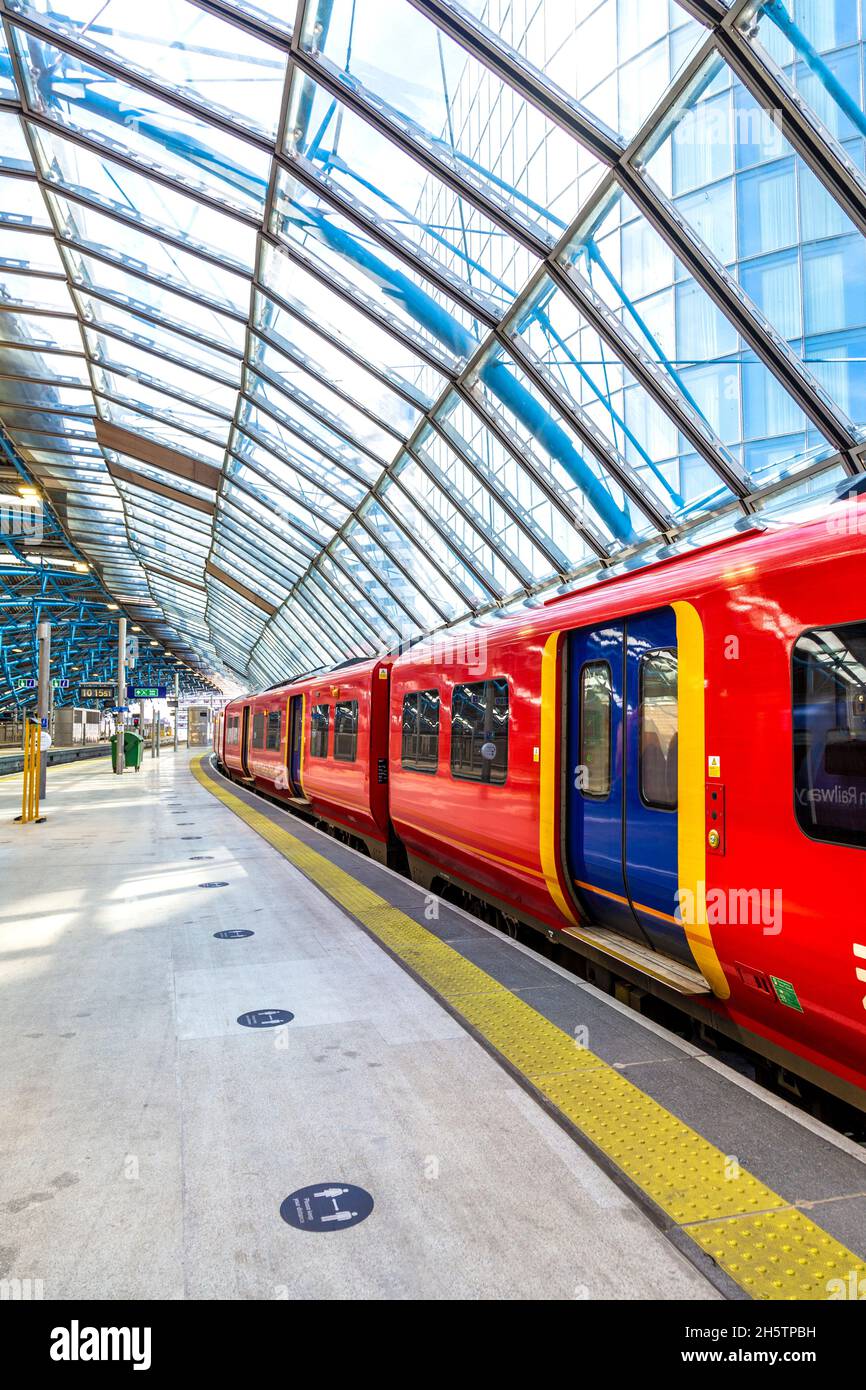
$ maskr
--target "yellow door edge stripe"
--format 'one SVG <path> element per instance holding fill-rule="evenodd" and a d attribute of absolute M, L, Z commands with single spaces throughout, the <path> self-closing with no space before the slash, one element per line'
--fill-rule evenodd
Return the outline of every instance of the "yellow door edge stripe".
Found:
<path fill-rule="evenodd" d="M 301 789 L 301 795 L 308 799 L 304 783 L 305 761 L 305 748 L 307 711 L 306 692 L 301 693 L 301 720 L 300 737 L 299 760 L 299 781 Z"/>
<path fill-rule="evenodd" d="M 562 916 L 574 927 L 580 924 L 560 880 L 559 858 L 557 837 L 560 817 L 559 774 L 559 743 L 558 739 L 560 698 L 558 646 L 561 633 L 555 630 L 546 640 L 542 654 L 539 807 L 539 852 L 543 874 L 548 891 Z"/>
<path fill-rule="evenodd" d="M 715 996 L 723 1000 L 730 996 L 730 987 L 713 944 L 706 911 L 705 780 L 705 661 L 703 625 L 697 610 L 685 600 L 671 603 L 676 619 L 678 662 L 678 875 L 680 905 L 691 904 L 691 910 L 684 915 L 693 919 L 682 923 L 695 963 L 708 982 Z"/>
<path fill-rule="evenodd" d="M 438 937 L 334 863 L 231 792 L 202 769 L 203 753 L 190 760 L 190 768 L 196 780 L 354 918 L 478 1037 L 480 1041 L 626 1177 L 741 1288 L 758 1300 L 827 1300 L 835 1298 L 839 1281 L 866 1278 L 866 1263 L 803 1213 L 631 1082 L 625 1075 L 579 1043 Z"/>

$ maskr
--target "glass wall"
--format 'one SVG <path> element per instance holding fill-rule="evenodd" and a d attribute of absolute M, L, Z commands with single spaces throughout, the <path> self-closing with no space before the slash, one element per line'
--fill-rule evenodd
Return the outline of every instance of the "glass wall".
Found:
<path fill-rule="evenodd" d="M 734 29 L 664 0 L 453 0 L 445 22 L 406 0 L 304 0 L 288 21 L 279 7 L 109 0 L 98 9 L 70 0 L 61 14 L 44 0 L 4 0 L 0 71 L 0 420 L 33 473 L 63 490 L 69 529 L 110 590 L 163 635 L 257 684 L 387 648 L 426 631 L 521 604 L 549 586 L 592 583 L 598 574 L 735 526 L 745 513 L 825 490 L 858 469 L 866 419 L 866 190 L 863 0 L 772 0 L 743 9 Z"/>

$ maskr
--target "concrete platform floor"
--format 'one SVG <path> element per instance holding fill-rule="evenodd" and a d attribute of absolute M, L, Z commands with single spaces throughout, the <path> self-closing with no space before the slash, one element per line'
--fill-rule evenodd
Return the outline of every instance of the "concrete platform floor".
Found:
<path fill-rule="evenodd" d="M 720 1296 L 645 1215 L 473 1039 L 348 917 L 192 778 L 185 748 L 118 780 L 101 761 L 62 766 L 51 773 L 44 826 L 16 826 L 20 778 L 0 782 L 0 1108 L 0 1278 L 42 1280 L 45 1298 L 182 1299 L 406 1298 L 713 1299 Z M 282 1200 L 299 1188 L 333 1182 L 356 1184 L 374 1195 L 374 1213 L 359 1225 L 320 1234 L 293 1229 L 279 1216 Z M 238 1015 L 256 1009 L 287 1009 L 296 1016 L 289 1026 L 257 1030 L 237 1025 Z M 255 934 L 221 941 L 213 933 L 240 927 Z"/>

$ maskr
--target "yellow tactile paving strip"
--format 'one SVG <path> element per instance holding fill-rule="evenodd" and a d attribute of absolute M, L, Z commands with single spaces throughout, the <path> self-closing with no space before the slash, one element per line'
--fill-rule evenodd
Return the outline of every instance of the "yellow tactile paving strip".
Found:
<path fill-rule="evenodd" d="M 748 1294 L 758 1300 L 823 1300 L 830 1297 L 829 1280 L 866 1278 L 866 1264 L 814 1222 L 610 1066 L 414 920 L 207 775 L 201 767 L 202 754 L 190 763 L 197 780 L 374 935 L 605 1155 Z"/>

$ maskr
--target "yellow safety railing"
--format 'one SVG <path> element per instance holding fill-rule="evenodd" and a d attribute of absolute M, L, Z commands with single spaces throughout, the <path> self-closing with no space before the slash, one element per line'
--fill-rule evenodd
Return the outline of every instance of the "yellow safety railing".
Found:
<path fill-rule="evenodd" d="M 15 820 L 21 823 L 41 823 L 45 818 L 39 815 L 40 780 L 41 764 L 41 728 L 38 722 L 28 718 L 25 722 L 24 739 L 24 764 L 22 798 L 22 814 Z"/>

